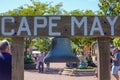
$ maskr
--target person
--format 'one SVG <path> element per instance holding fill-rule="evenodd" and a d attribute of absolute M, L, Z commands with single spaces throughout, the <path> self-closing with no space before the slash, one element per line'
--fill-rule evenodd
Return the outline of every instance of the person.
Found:
<path fill-rule="evenodd" d="M 93 62 L 90 52 L 87 57 L 86 55 L 86 58 L 88 66 L 92 66 L 93 64 Z"/>
<path fill-rule="evenodd" d="M 50 62 L 45 62 L 46 66 L 46 70 L 49 70 L 50 68 Z M 47 54 L 47 52 L 45 52 L 45 57 Z"/>
<path fill-rule="evenodd" d="M 38 61 L 39 57 L 39 54 L 36 54 L 35 59 L 36 69 L 38 69 L 39 63 L 39 59 Z"/>
<path fill-rule="evenodd" d="M 12 57 L 9 43 L 7 40 L 4 40 L 0 42 L 0 80 L 11 80 L 11 75 L 12 71 L 11 73 L 12 69 Z"/>
<path fill-rule="evenodd" d="M 113 56 L 111 56 L 112 62 L 112 75 L 117 79 L 115 80 L 119 80 L 119 77 L 118 72 L 120 68 L 120 53 L 118 48 L 114 48 L 113 51 Z"/>
<path fill-rule="evenodd" d="M 39 64 L 38 69 L 39 69 L 39 73 L 42 72 L 43 74 L 44 68 L 44 56 L 45 58 L 44 52 L 41 52 L 41 53 L 38 60 L 39 60 Z"/>
<path fill-rule="evenodd" d="M 50 68 L 50 62 L 46 62 L 46 64 L 45 62 L 47 70 L 51 69 Z"/>
<path fill-rule="evenodd" d="M 98 65 L 97 56 L 95 56 L 94 64 L 96 65 L 95 72 L 95 76 L 98 77 Z"/>

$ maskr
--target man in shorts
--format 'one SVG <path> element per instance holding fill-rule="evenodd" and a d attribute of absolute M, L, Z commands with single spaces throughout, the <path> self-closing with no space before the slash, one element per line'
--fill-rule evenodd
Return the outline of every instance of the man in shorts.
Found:
<path fill-rule="evenodd" d="M 112 62 L 112 75 L 117 79 L 115 80 L 119 80 L 119 77 L 118 72 L 120 68 L 120 52 L 118 48 L 114 48 L 113 51 L 113 56 L 111 56 Z"/>

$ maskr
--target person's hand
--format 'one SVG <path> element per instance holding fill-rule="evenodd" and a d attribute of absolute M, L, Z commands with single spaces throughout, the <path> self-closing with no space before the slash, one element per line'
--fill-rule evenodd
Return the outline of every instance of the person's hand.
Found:
<path fill-rule="evenodd" d="M 110 56 L 111 60 L 113 57 L 114 56 Z"/>

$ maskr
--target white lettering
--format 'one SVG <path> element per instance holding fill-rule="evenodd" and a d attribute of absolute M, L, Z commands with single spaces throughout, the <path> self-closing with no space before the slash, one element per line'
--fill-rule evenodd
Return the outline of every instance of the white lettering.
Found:
<path fill-rule="evenodd" d="M 118 16 L 116 16 L 113 20 L 113 22 L 110 17 L 107 17 L 107 19 L 111 27 L 111 35 L 114 35 L 114 25 L 116 21 L 118 18 Z"/>
<path fill-rule="evenodd" d="M 40 36 L 42 33 L 42 36 L 66 36 L 64 35 L 72 36 L 82 36 L 80 37 L 87 36 L 89 37 L 94 36 L 109 36 L 119 36 L 119 31 L 117 30 L 119 26 L 120 19 L 119 16 L 110 17 L 110 16 L 103 17 L 95 16 L 91 17 L 83 16 L 84 17 L 76 16 L 63 17 L 59 16 L 39 16 L 31 17 L 27 18 L 26 16 L 20 17 L 15 18 L 17 17 L 7 16 L 3 16 L 5 17 L 1 17 L 0 28 L 1 26 L 1 32 L 0 34 L 4 36 L 15 36 L 13 35 L 22 36 Z M 63 32 L 56 28 L 62 27 L 59 25 L 60 23 L 64 26 L 68 27 L 69 29 L 67 30 L 66 28 L 66 33 L 64 34 L 61 33 Z M 107 30 L 106 35 L 105 35 L 104 30 Z M 116 35 L 115 33 L 115 30 L 118 31 Z M 103 21 L 106 20 L 107 24 Z M 66 21 L 65 25 L 64 22 L 64 21 Z M 78 32 L 82 31 L 81 32 L 81 33 Z M 37 32 L 40 31 L 42 32 Z M 22 34 L 25 33 L 27 34 Z M 28 21 L 29 20 L 31 21 Z M 79 30 L 76 30 L 77 29 Z M 71 31 L 68 31 L 69 30 Z M 70 35 L 69 34 L 70 32 Z M 109 33 L 111 34 L 108 34 Z"/>
<path fill-rule="evenodd" d="M 17 34 L 18 35 L 20 35 L 22 31 L 27 31 L 27 32 L 30 37 L 31 34 L 28 23 L 26 17 L 22 17 L 19 28 Z"/>
<path fill-rule="evenodd" d="M 62 34 L 59 32 L 52 32 L 52 29 L 53 27 L 57 27 L 57 24 L 52 22 L 54 20 L 60 20 L 62 18 L 60 17 L 49 17 L 49 35 L 54 36 L 60 36 Z"/>
<path fill-rule="evenodd" d="M 37 35 L 37 29 L 40 28 L 45 28 L 47 25 L 47 18 L 45 17 L 34 17 L 34 35 Z M 38 20 L 43 20 L 44 23 L 42 24 L 38 24 Z"/>
<path fill-rule="evenodd" d="M 86 37 L 87 33 L 87 17 L 83 17 L 79 23 L 77 19 L 76 18 L 76 17 L 71 17 L 71 35 L 74 36 L 75 34 L 75 32 L 74 27 L 76 22 L 77 25 L 79 29 L 82 25 L 83 23 L 84 25 L 84 34 Z"/>
<path fill-rule="evenodd" d="M 2 17 L 2 21 L 1 26 L 2 34 L 6 36 L 10 36 L 14 34 L 15 33 L 14 29 L 11 29 L 11 32 L 5 32 L 5 28 L 10 27 L 8 26 L 5 27 L 5 21 L 6 19 L 11 20 L 12 23 L 16 22 L 15 21 L 13 17 Z"/>
<path fill-rule="evenodd" d="M 92 28 L 90 32 L 90 35 L 93 35 L 94 31 L 99 31 L 101 35 L 104 35 L 100 21 L 98 17 L 96 17 L 95 16 L 94 21 L 92 25 Z"/>

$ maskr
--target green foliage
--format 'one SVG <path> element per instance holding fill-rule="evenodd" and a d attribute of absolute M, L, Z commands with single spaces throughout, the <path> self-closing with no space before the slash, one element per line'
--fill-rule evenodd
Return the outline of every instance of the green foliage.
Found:
<path fill-rule="evenodd" d="M 71 41 L 79 47 L 76 48 L 78 52 L 82 50 L 81 49 L 83 50 L 85 45 L 91 45 L 97 40 L 94 38 L 71 38 Z"/>
<path fill-rule="evenodd" d="M 34 42 L 34 46 L 38 47 L 39 50 L 42 51 L 48 52 L 50 49 L 51 39 L 49 38 L 36 38 L 36 40 Z"/>
<path fill-rule="evenodd" d="M 74 49 L 77 54 L 77 52 L 84 53 L 84 46 L 87 45 L 91 45 L 97 40 L 93 38 L 72 38 L 71 41 L 78 47 L 74 48 Z"/>
<path fill-rule="evenodd" d="M 85 10 L 87 11 L 77 9 L 72 11 L 71 12 L 70 10 L 69 15 L 80 16 L 92 16 L 96 14 L 91 10 Z"/>
<path fill-rule="evenodd" d="M 71 41 L 71 45 L 73 53 L 75 53 L 76 54 L 79 50 L 79 46 L 72 42 Z"/>
<path fill-rule="evenodd" d="M 34 63 L 32 57 L 25 56 L 24 59 L 24 64 L 33 64 Z"/>
<path fill-rule="evenodd" d="M 116 38 L 112 40 L 114 41 L 113 42 L 114 46 L 119 47 L 120 47 L 120 38 Z"/>
<path fill-rule="evenodd" d="M 5 13 L 1 13 L 1 15 L 8 15 L 12 16 L 10 15 L 19 16 L 33 16 L 48 15 L 75 15 L 80 16 L 78 15 L 82 16 L 86 15 L 87 16 L 91 16 L 96 14 L 91 10 L 85 10 L 87 11 L 77 9 L 69 12 L 65 11 L 67 10 L 62 9 L 63 4 L 61 3 L 63 2 L 58 3 L 54 5 L 51 4 L 54 2 L 49 2 L 43 3 L 39 1 L 37 1 L 31 0 L 32 5 L 31 3 L 31 5 L 26 4 L 22 6 L 21 6 L 16 9 L 11 10 Z"/>
<path fill-rule="evenodd" d="M 7 37 L 0 37 L 0 41 L 5 40 L 9 41 L 10 45 L 12 44 L 12 39 Z"/>
<path fill-rule="evenodd" d="M 117 15 L 117 17 L 120 13 L 120 4 L 119 0 L 100 0 L 100 3 L 98 5 L 100 8 L 102 14 L 107 15 L 113 16 Z"/>
<path fill-rule="evenodd" d="M 84 13 L 85 16 L 95 16 L 96 14 L 91 10 L 86 10 Z"/>
<path fill-rule="evenodd" d="M 61 15 L 63 13 L 63 9 L 60 7 L 62 7 L 62 3 L 59 3 L 53 6 L 52 7 L 52 2 L 43 3 L 35 1 L 33 1 L 31 0 L 32 4 L 32 5 L 25 4 L 25 5 L 19 7 L 19 8 L 12 10 L 11 10 L 3 14 L 5 15 L 9 15 L 12 16 L 10 15 L 19 16 L 33 16 L 48 15 Z"/>

